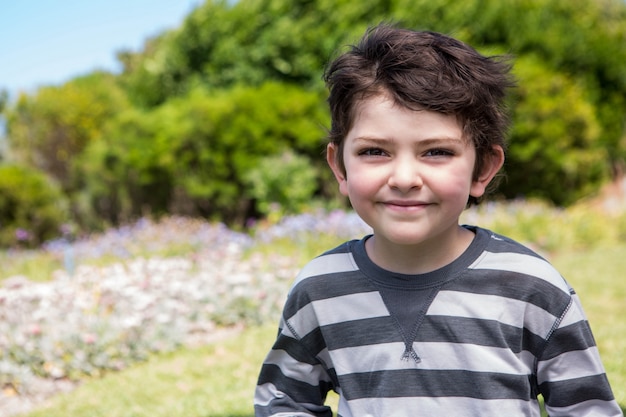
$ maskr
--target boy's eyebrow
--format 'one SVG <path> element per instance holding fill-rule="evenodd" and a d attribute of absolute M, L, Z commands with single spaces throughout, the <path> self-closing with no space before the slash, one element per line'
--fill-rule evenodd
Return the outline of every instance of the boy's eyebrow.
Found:
<path fill-rule="evenodd" d="M 394 142 L 393 139 L 378 138 L 374 137 L 360 136 L 362 137 L 356 137 L 354 138 L 354 142 L 365 142 L 369 144 L 387 144 L 391 142 Z"/>
<path fill-rule="evenodd" d="M 424 147 L 429 146 L 435 146 L 456 145 L 460 144 L 464 145 L 468 143 L 464 138 L 460 137 L 454 137 L 447 136 L 443 137 L 439 137 L 431 138 L 424 139 L 419 141 L 419 145 Z"/>
<path fill-rule="evenodd" d="M 467 143 L 464 138 L 447 136 L 443 136 L 441 137 L 434 137 L 430 138 L 420 139 L 416 144 L 421 147 L 430 146 L 439 146 L 447 144 L 451 145 L 460 143 L 463 144 Z M 355 143 L 364 142 L 368 144 L 375 145 L 383 145 L 396 142 L 393 138 L 386 138 L 372 137 L 363 136 L 359 137 L 355 137 L 354 140 Z"/>

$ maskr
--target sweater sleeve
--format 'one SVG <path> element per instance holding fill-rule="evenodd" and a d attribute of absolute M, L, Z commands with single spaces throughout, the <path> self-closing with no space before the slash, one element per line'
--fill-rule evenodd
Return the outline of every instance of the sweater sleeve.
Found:
<path fill-rule="evenodd" d="M 547 345 L 537 363 L 537 380 L 540 392 L 544 397 L 546 410 L 551 417 L 566 416 L 624 416 L 614 397 L 601 361 L 595 341 L 577 295 L 572 291 L 571 301 L 566 311 L 547 340 Z"/>
<path fill-rule="evenodd" d="M 306 349 L 302 340 L 282 321 L 277 338 L 262 366 L 254 398 L 255 417 L 284 416 L 303 417 L 301 416 L 332 417 L 332 412 L 330 407 L 324 405 L 327 393 L 332 387 L 331 379 L 323 366 L 317 358 Z"/>

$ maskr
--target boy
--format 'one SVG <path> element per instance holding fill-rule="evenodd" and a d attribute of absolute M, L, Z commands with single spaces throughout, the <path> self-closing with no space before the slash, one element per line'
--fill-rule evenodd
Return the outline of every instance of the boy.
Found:
<path fill-rule="evenodd" d="M 618 416 L 623 415 L 613 396 L 589 328 L 575 292 L 545 260 L 514 241 L 478 227 L 459 226 L 459 216 L 468 205 L 479 201 L 504 163 L 504 135 L 508 124 L 503 102 L 511 82 L 505 62 L 483 57 L 465 44 L 441 34 L 404 30 L 382 25 L 368 31 L 360 43 L 334 61 L 326 71 L 332 122 L 326 156 L 342 194 L 347 196 L 356 212 L 373 228 L 373 235 L 346 243 L 311 261 L 300 273 L 288 296 L 277 340 L 262 367 L 255 396 L 256 416 L 332 416 L 331 410 L 323 404 L 330 389 L 339 393 L 339 417 L 435 416 L 541 416 L 537 395 L 543 395 L 550 416 Z"/>

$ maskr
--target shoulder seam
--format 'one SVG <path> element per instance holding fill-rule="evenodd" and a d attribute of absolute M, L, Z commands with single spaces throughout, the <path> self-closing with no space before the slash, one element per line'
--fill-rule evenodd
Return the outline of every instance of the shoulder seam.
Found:
<path fill-rule="evenodd" d="M 570 294 L 569 302 L 561 314 L 554 322 L 550 330 L 546 335 L 544 340 L 543 347 L 539 350 L 537 355 L 534 361 L 534 374 L 537 375 L 538 371 L 538 363 L 541 357 L 543 357 L 544 352 L 548 345 L 552 336 L 557 329 L 560 325 L 564 318 L 571 308 L 573 304 L 573 299 Z"/>

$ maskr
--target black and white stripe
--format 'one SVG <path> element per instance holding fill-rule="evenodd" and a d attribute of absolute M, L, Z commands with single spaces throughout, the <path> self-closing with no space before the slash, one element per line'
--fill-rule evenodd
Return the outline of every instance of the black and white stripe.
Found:
<path fill-rule="evenodd" d="M 310 262 L 301 272 L 293 286 L 284 310 L 280 334 L 262 369 L 255 397 L 256 416 L 332 415 L 323 405 L 326 394 L 331 388 L 340 394 L 339 415 L 344 417 L 437 415 L 474 416 L 540 416 L 537 395 L 542 394 L 552 416 L 592 410 L 600 415 L 623 415 L 614 400 L 589 327 L 577 297 L 560 275 L 548 262 L 517 243 L 477 228 L 477 236 L 469 252 L 473 258 L 460 260 L 456 271 L 451 271 L 427 310 L 411 344 L 420 361 L 407 360 L 404 356 L 406 341 L 396 325 L 363 258 L 363 241 L 349 242 Z"/>

